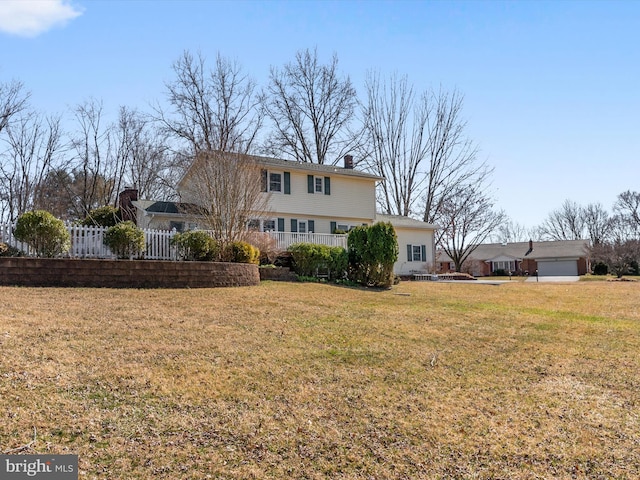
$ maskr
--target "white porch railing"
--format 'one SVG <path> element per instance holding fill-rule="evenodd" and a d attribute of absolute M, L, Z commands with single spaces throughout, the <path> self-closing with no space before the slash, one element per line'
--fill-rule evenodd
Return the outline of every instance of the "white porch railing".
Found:
<path fill-rule="evenodd" d="M 276 232 L 272 231 L 267 233 L 276 240 L 276 246 L 278 250 L 285 250 L 291 245 L 295 243 L 310 243 L 330 246 L 347 248 L 347 239 L 348 235 L 344 234 L 330 234 L 308 233 Z"/>

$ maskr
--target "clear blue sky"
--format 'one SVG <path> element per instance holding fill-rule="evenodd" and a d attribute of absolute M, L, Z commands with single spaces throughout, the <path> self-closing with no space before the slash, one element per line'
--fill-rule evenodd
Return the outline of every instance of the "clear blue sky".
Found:
<path fill-rule="evenodd" d="M 461 1 L 220 1 L 164 1 L 18 0 L 36 6 L 28 16 L 10 0 L 0 0 L 0 81 L 21 80 L 32 93 L 32 106 L 48 113 L 62 112 L 90 97 L 103 100 L 107 112 L 115 114 L 121 104 L 147 111 L 150 102 L 163 101 L 164 83 L 172 79 L 171 63 L 185 50 L 198 51 L 213 61 L 217 52 L 239 61 L 261 86 L 266 84 L 270 66 L 283 66 L 301 49 L 317 47 L 319 55 L 325 62 L 335 51 L 343 71 L 361 92 L 366 71 L 406 74 L 418 91 L 430 87 L 460 90 L 464 95 L 468 134 L 481 148 L 480 158 L 495 167 L 494 184 L 497 206 L 522 225 L 534 227 L 567 198 L 584 205 L 599 201 L 609 210 L 618 194 L 628 189 L 640 191 L 640 1 Z"/>

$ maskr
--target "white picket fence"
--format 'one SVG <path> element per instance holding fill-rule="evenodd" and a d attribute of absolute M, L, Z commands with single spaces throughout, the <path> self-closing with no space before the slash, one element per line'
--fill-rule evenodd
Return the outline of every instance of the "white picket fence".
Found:
<path fill-rule="evenodd" d="M 68 258 L 94 258 L 111 259 L 116 257 L 104 243 L 103 240 L 107 227 L 89 227 L 67 224 L 71 239 L 71 247 L 69 251 L 61 256 Z M 171 245 L 170 240 L 178 232 L 165 230 L 143 229 L 146 247 L 142 258 L 156 260 L 177 260 L 177 249 Z M 275 240 L 276 248 L 283 251 L 287 249 L 291 244 L 300 242 L 311 243 L 333 246 L 347 247 L 347 235 L 342 235 L 307 233 L 273 232 L 266 232 Z M 27 244 L 17 241 L 13 235 L 14 224 L 0 224 L 0 241 L 16 248 L 28 255 L 33 255 L 31 249 Z"/>
<path fill-rule="evenodd" d="M 71 247 L 69 251 L 61 256 L 71 258 L 94 258 L 111 259 L 117 256 L 104 244 L 103 240 L 107 227 L 90 227 L 68 224 L 67 228 L 71 238 Z M 142 258 L 157 260 L 177 260 L 177 249 L 170 244 L 170 240 L 178 232 L 174 231 L 143 229 L 146 247 Z M 29 255 L 34 254 L 27 244 L 17 241 L 13 235 L 14 224 L 0 224 L 0 241 L 18 249 Z"/>

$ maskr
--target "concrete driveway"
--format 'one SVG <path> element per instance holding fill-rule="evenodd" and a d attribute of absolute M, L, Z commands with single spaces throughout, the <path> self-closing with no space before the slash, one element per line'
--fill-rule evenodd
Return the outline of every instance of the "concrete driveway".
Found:
<path fill-rule="evenodd" d="M 529 282 L 575 282 L 579 281 L 580 277 L 578 276 L 538 276 L 540 277 L 531 276 L 524 281 Z"/>

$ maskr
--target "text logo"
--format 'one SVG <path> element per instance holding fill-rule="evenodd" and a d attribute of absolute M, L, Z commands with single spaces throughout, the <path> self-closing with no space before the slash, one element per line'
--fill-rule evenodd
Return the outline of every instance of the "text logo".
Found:
<path fill-rule="evenodd" d="M 78 480 L 78 455 L 0 455 L 0 478 L 3 480 L 27 480 L 31 479 L 62 480 Z"/>

